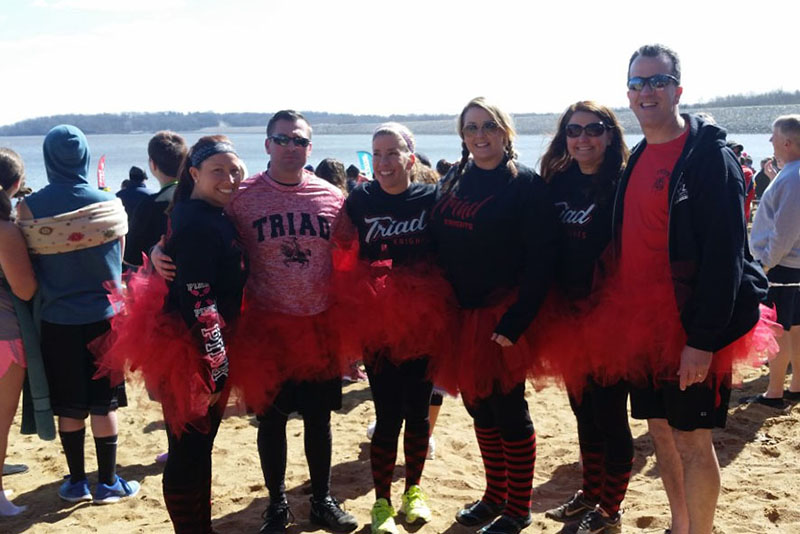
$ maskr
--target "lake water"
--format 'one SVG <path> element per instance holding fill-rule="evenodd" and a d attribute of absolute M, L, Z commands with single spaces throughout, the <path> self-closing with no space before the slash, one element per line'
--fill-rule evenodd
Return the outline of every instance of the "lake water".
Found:
<path fill-rule="evenodd" d="M 113 191 L 117 191 L 122 180 L 127 179 L 130 166 L 138 166 L 148 172 L 147 144 L 152 134 L 141 134 L 89 135 L 88 139 L 92 157 L 89 180 L 94 184 L 96 179 L 96 165 L 102 155 L 106 155 L 106 184 Z M 332 157 L 344 162 L 345 166 L 357 163 L 357 150 L 371 150 L 371 135 L 316 135 L 313 139 L 313 148 L 309 163 L 315 165 L 324 158 Z M 0 137 L 0 146 L 11 148 L 21 155 L 26 164 L 27 184 L 35 190 L 47 184 L 42 155 L 43 136 L 22 136 L 18 137 Z M 252 175 L 266 168 L 267 158 L 264 148 L 264 133 L 233 133 L 229 135 Z M 460 139 L 455 135 L 419 135 L 417 139 L 417 150 L 430 158 L 433 163 L 443 158 L 453 161 L 460 158 Z M 550 140 L 549 136 L 535 135 L 521 135 L 515 144 L 523 164 L 536 168 L 540 157 Z M 729 136 L 744 145 L 746 152 L 752 156 L 757 168 L 761 158 L 772 156 L 772 149 L 768 134 L 740 134 Z M 204 134 L 193 132 L 183 134 L 190 146 Z M 631 148 L 642 136 L 626 136 L 626 141 Z M 158 189 L 157 183 L 152 176 L 146 183 L 153 191 Z"/>

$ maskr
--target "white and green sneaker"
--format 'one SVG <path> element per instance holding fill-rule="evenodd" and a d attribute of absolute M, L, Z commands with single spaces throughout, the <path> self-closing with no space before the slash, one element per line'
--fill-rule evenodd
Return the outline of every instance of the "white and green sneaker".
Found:
<path fill-rule="evenodd" d="M 426 502 L 424 493 L 418 485 L 413 485 L 403 494 L 401 511 L 406 517 L 406 521 L 411 524 L 415 523 L 420 520 L 424 523 L 431 521 L 432 517 L 432 513 Z"/>
<path fill-rule="evenodd" d="M 371 530 L 372 534 L 398 534 L 398 530 L 394 519 L 396 512 L 385 498 L 379 498 L 374 504 L 371 511 Z"/>

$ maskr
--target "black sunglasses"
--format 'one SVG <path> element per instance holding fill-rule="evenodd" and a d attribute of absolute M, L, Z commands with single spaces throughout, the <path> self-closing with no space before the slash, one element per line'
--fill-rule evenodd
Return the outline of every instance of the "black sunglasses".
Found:
<path fill-rule="evenodd" d="M 463 126 L 462 132 L 466 136 L 473 136 L 477 134 L 479 130 L 482 130 L 484 134 L 488 134 L 493 133 L 500 127 L 495 121 L 486 121 L 480 126 L 474 123 L 469 123 Z"/>
<path fill-rule="evenodd" d="M 594 122 L 596 123 L 591 123 L 584 126 L 577 124 L 568 124 L 565 128 L 566 137 L 575 138 L 579 138 L 584 131 L 588 137 L 598 137 L 604 134 L 608 128 L 603 122 Z"/>
<path fill-rule="evenodd" d="M 269 138 L 280 146 L 288 146 L 290 142 L 293 142 L 295 146 L 300 147 L 306 147 L 310 144 L 310 140 L 302 137 L 290 137 L 284 134 L 274 135 Z"/>
<path fill-rule="evenodd" d="M 640 77 L 638 76 L 630 78 L 627 83 L 628 90 L 641 91 L 645 85 L 649 85 L 653 90 L 661 90 L 668 86 L 671 83 L 675 83 L 675 85 L 679 85 L 679 80 L 674 76 L 667 74 L 658 74 L 648 77 Z"/>

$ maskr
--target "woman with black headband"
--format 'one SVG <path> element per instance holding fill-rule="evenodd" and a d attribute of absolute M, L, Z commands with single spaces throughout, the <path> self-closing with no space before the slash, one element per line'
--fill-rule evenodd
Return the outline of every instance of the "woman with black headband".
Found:
<path fill-rule="evenodd" d="M 565 355 L 563 341 L 569 335 L 576 336 L 580 327 L 580 310 L 586 306 L 588 297 L 597 287 L 603 272 L 607 270 L 602 257 L 611 239 L 611 213 L 615 189 L 629 154 L 618 119 L 610 109 L 590 101 L 582 101 L 569 106 L 559 119 L 557 131 L 541 160 L 541 176 L 549 184 L 559 220 L 561 254 L 556 278 L 557 308 L 564 330 L 563 335 L 547 335 L 552 351 L 541 350 L 544 356 L 552 355 L 553 362 L 564 361 L 561 374 L 567 386 L 571 408 L 576 416 L 583 473 L 582 489 L 565 503 L 544 513 L 548 518 L 567 523 L 579 523 L 577 533 L 601 532 L 619 525 L 619 510 L 630 478 L 633 455 L 633 443 L 627 416 L 628 384 L 616 377 L 610 381 L 589 369 L 589 347 L 583 347 L 583 353 L 571 359 Z"/>
<path fill-rule="evenodd" d="M 106 368 L 122 369 L 127 358 L 131 368 L 141 370 L 148 387 L 161 400 L 168 428 L 169 452 L 163 476 L 164 498 L 176 533 L 211 533 L 211 452 L 227 399 L 228 356 L 226 349 L 232 321 L 238 316 L 247 272 L 245 258 L 237 243 L 236 231 L 223 209 L 238 188 L 246 169 L 226 136 L 206 136 L 193 146 L 182 164 L 170 214 L 170 227 L 165 249 L 177 266 L 176 278 L 168 283 L 155 274 L 135 274 L 129 285 L 128 314 L 120 315 L 113 325 L 117 340 L 103 358 Z"/>
<path fill-rule="evenodd" d="M 546 186 L 535 173 L 517 162 L 513 142 L 515 133 L 510 116 L 483 98 L 475 98 L 467 104 L 458 117 L 458 132 L 462 139 L 462 156 L 440 185 L 432 220 L 439 258 L 454 289 L 461 311 L 455 354 L 436 373 L 435 382 L 449 390 L 459 389 L 474 426 L 486 473 L 486 489 L 481 499 L 459 511 L 455 518 L 460 523 L 471 527 L 493 521 L 479 531 L 486 534 L 516 534 L 531 523 L 530 507 L 536 447 L 535 433 L 525 396 L 525 378 L 535 361 L 523 334 L 534 319 L 550 287 L 556 260 L 556 219 Z"/>

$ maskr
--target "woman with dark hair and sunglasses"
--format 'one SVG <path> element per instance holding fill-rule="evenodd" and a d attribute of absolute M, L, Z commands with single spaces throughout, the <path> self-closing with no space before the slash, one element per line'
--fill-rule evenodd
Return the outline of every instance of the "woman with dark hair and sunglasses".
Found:
<path fill-rule="evenodd" d="M 432 217 L 433 231 L 437 241 L 438 257 L 454 290 L 460 309 L 459 325 L 452 357 L 444 359 L 435 374 L 435 382 L 449 391 L 460 390 L 466 407 L 472 418 L 485 469 L 487 487 L 481 499 L 456 513 L 456 520 L 463 525 L 474 526 L 492 522 L 478 531 L 484 534 L 516 534 L 531 523 L 530 509 L 536 445 L 534 428 L 524 394 L 526 376 L 534 362 L 524 333 L 536 315 L 550 287 L 556 262 L 557 222 L 546 184 L 531 170 L 518 163 L 513 143 L 515 132 L 510 116 L 481 96 L 470 101 L 458 116 L 458 132 L 462 139 L 462 157 L 439 185 Z"/>
<path fill-rule="evenodd" d="M 130 283 L 126 314 L 118 314 L 112 325 L 117 337 L 103 357 L 104 367 L 113 371 L 131 367 L 140 370 L 150 391 L 161 401 L 167 426 L 169 449 L 162 482 L 165 502 L 176 533 L 211 533 L 211 452 L 227 399 L 228 355 L 226 346 L 230 343 L 232 321 L 239 315 L 247 272 L 246 259 L 237 241 L 237 232 L 224 210 L 247 171 L 227 136 L 215 135 L 200 138 L 191 148 L 180 167 L 179 178 L 169 213 L 170 223 L 164 251 L 172 258 L 176 267 L 175 278 L 169 282 L 148 270 L 133 275 Z"/>
<path fill-rule="evenodd" d="M 549 184 L 559 219 L 561 253 L 556 279 L 559 308 L 567 310 L 565 319 L 574 330 L 578 331 L 579 311 L 596 286 L 605 267 L 601 258 L 611 239 L 612 204 L 618 180 L 627 161 L 629 152 L 624 140 L 622 128 L 613 112 L 606 107 L 590 101 L 580 101 L 569 106 L 559 119 L 557 131 L 541 160 L 541 175 Z M 628 384 L 620 379 L 607 383 L 604 377 L 593 374 L 587 365 L 565 362 L 564 370 L 570 403 L 577 420 L 583 472 L 583 487 L 565 503 L 544 513 L 548 518 L 567 523 L 579 522 L 578 533 L 597 533 L 619 525 L 619 509 L 627 488 L 633 459 L 633 444 L 627 416 Z"/>

